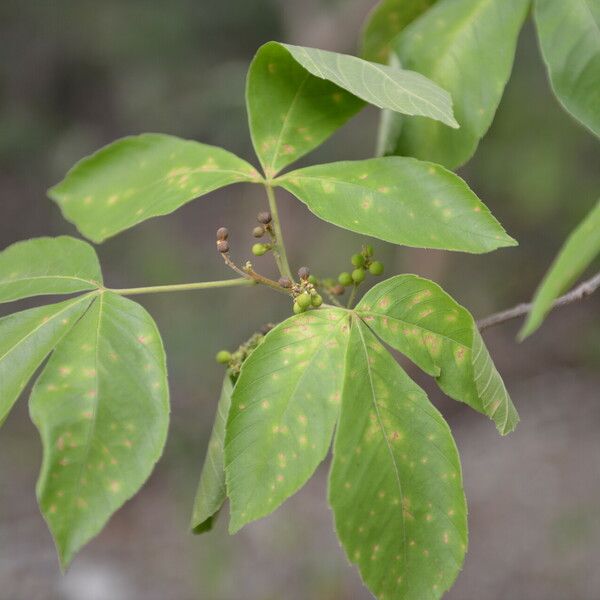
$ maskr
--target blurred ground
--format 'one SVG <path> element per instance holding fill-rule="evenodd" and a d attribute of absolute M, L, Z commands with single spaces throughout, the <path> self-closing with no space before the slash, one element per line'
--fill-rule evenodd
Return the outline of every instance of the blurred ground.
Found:
<path fill-rule="evenodd" d="M 0 7 L 0 248 L 22 238 L 75 232 L 44 195 L 74 161 L 114 138 L 144 131 L 163 131 L 223 146 L 253 161 L 243 106 L 244 73 L 255 49 L 270 38 L 353 53 L 356 35 L 371 1 L 173 0 L 169 2 L 3 0 Z M 36 507 L 34 488 L 40 461 L 40 445 L 23 398 L 0 432 L 0 598 L 8 600 L 268 600 L 273 599 L 358 600 L 369 597 L 337 545 L 325 499 L 326 468 L 275 514 L 229 538 L 224 518 L 212 534 L 193 538 L 186 529 L 223 372 L 212 361 L 220 347 L 234 347 L 264 322 L 285 317 L 290 306 L 264 290 L 253 288 L 141 298 L 161 327 L 169 357 L 173 420 L 164 457 L 144 489 L 115 516 L 104 532 L 81 553 L 66 576 L 61 576 L 49 533 Z M 485 335 L 523 420 L 515 435 L 499 440 L 491 423 L 443 397 L 425 379 L 415 375 L 450 421 L 461 452 L 470 511 L 471 542 L 464 569 L 448 598 L 454 600 L 594 600 L 600 596 L 597 550 L 600 545 L 600 300 L 600 295 L 554 313 L 541 331 L 523 345 L 514 343 L 517 324 L 507 324 Z M 493 127 L 463 174 L 521 246 L 482 256 L 408 250 L 375 242 L 389 273 L 414 272 L 435 279 L 479 317 L 529 298 L 565 236 L 596 200 L 600 174 L 597 142 L 564 114 L 550 94 L 531 28 L 527 28 L 520 43 L 515 72 Z M 229 276 L 214 250 L 213 232 L 220 224 L 229 226 L 236 252 L 247 252 L 254 215 L 265 203 L 254 186 L 236 186 L 206 197 L 165 218 L 146 223 L 98 247 L 108 283 L 116 287 L 201 280 Z M 282 193 L 281 211 L 293 264 L 323 265 L 332 275 L 347 267 L 347 256 L 360 246 L 362 238 L 324 224 Z M 303 163 L 367 157 L 373 152 L 377 114 L 368 109 Z"/>

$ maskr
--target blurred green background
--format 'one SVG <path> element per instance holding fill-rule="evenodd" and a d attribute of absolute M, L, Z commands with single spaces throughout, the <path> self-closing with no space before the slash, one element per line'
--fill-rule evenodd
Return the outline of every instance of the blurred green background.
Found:
<path fill-rule="evenodd" d="M 256 47 L 271 39 L 353 53 L 361 23 L 373 0 L 172 0 L 165 2 L 126 0 L 2 0 L 0 8 L 0 248 L 27 237 L 76 233 L 44 194 L 76 160 L 117 137 L 148 131 L 164 132 L 223 146 L 254 162 L 244 107 L 244 77 Z M 61 576 L 50 536 L 36 507 L 34 488 L 42 452 L 23 397 L 0 432 L 0 598 L 8 600 L 66 599 L 165 600 L 361 599 L 370 597 L 338 546 L 325 500 L 326 464 L 304 490 L 273 515 L 229 538 L 224 517 L 212 533 L 197 538 L 188 534 L 188 520 L 223 374 L 212 358 L 221 347 L 234 348 L 265 322 L 283 319 L 291 311 L 288 301 L 263 289 L 233 289 L 139 298 L 159 323 L 168 352 L 173 415 L 167 449 L 152 478 Z M 500 440 L 490 422 L 449 400 L 411 369 L 449 420 L 461 452 L 470 511 L 471 543 L 465 566 L 448 598 L 456 600 L 505 599 L 594 600 L 600 588 L 597 550 L 600 545 L 600 295 L 552 314 L 540 332 L 521 346 L 514 341 L 518 323 L 505 324 L 485 335 L 523 420 L 515 434 Z M 388 273 L 413 272 L 435 279 L 478 317 L 529 298 L 567 234 L 592 206 L 600 188 L 598 141 L 563 113 L 550 92 L 532 28 L 528 24 L 521 37 L 514 72 L 492 129 L 462 174 L 521 245 L 482 256 L 413 250 L 374 242 Z M 214 250 L 214 230 L 223 224 L 230 228 L 234 256 L 248 256 L 255 213 L 266 206 L 259 187 L 240 185 L 209 195 L 162 219 L 147 222 L 98 247 L 108 284 L 115 287 L 206 280 L 231 276 Z M 279 204 L 293 266 L 309 265 L 317 275 L 331 275 L 348 268 L 348 256 L 359 248 L 363 238 L 320 222 L 282 191 Z M 302 163 L 370 157 L 374 148 L 378 113 L 368 108 Z M 265 273 L 274 273 L 268 256 L 256 262 Z"/>

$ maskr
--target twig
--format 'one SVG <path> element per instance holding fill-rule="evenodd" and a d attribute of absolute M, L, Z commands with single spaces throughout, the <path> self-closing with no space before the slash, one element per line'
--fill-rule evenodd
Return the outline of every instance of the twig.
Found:
<path fill-rule="evenodd" d="M 521 317 L 530 313 L 534 303 L 522 303 L 514 307 L 488 316 L 477 321 L 477 327 L 481 330 Z M 555 300 L 551 307 L 554 308 L 570 304 L 580 300 L 594 293 L 600 286 L 600 272 L 591 278 L 585 281 L 571 291 Z"/>

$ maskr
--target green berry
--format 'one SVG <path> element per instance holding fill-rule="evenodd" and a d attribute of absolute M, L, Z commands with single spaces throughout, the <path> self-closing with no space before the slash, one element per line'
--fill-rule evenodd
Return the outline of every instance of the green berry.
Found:
<path fill-rule="evenodd" d="M 361 254 L 354 254 L 351 258 L 351 263 L 356 267 L 363 267 L 365 262 L 365 257 Z"/>
<path fill-rule="evenodd" d="M 361 268 L 357 268 L 352 272 L 351 279 L 352 279 L 354 283 L 358 284 L 362 282 L 365 278 L 366 274 L 365 269 Z"/>
<path fill-rule="evenodd" d="M 297 302 L 294 302 L 293 307 L 293 311 L 295 314 L 299 314 L 305 311 L 306 309 L 301 307 Z"/>
<path fill-rule="evenodd" d="M 373 256 L 374 252 L 373 246 L 369 244 L 365 244 L 363 248 L 363 251 L 366 256 L 369 257 Z"/>
<path fill-rule="evenodd" d="M 221 364 L 225 364 L 229 363 L 231 359 L 231 355 L 229 351 L 225 350 L 220 350 L 216 355 L 216 361 Z"/>
<path fill-rule="evenodd" d="M 252 246 L 252 253 L 256 256 L 261 256 L 263 255 L 270 249 L 268 245 L 266 244 L 261 243 L 257 243 Z"/>
<path fill-rule="evenodd" d="M 311 302 L 313 307 L 317 307 L 321 306 L 323 302 L 323 298 L 318 294 L 316 294 L 311 297 Z"/>
<path fill-rule="evenodd" d="M 304 309 L 308 308 L 311 304 L 311 295 L 306 292 L 301 293 L 296 299 L 296 303 L 303 309 Z"/>
<path fill-rule="evenodd" d="M 316 285 L 318 282 L 317 278 L 313 275 L 309 275 L 308 280 L 308 282 L 312 284 L 312 285 Z"/>
<path fill-rule="evenodd" d="M 341 285 L 346 286 L 352 285 L 353 281 L 353 279 L 349 272 L 342 272 L 338 277 L 338 281 Z"/>
<path fill-rule="evenodd" d="M 384 266 L 382 262 L 378 261 L 373 261 L 369 267 L 369 272 L 373 275 L 378 276 L 382 274 L 384 270 Z"/>

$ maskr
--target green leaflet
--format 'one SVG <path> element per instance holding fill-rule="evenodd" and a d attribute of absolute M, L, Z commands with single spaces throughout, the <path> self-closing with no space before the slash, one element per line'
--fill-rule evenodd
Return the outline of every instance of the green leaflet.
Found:
<path fill-rule="evenodd" d="M 439 0 L 435 5 L 400 34 L 396 42 L 396 51 L 403 67 L 417 71 L 434 81 L 451 94 L 454 101 L 455 114 L 460 130 L 452 130 L 433 122 L 422 119 L 408 119 L 404 121 L 398 138 L 391 138 L 383 145 L 385 153 L 411 156 L 440 163 L 451 169 L 459 167 L 472 157 L 480 140 L 491 124 L 512 68 L 518 35 L 528 11 L 530 0 Z"/>
<path fill-rule="evenodd" d="M 80 240 L 65 235 L 56 238 L 44 237 L 18 242 L 0 252 L 0 302 L 6 302 L 32 296 L 55 294 L 67 294 L 75 292 L 95 289 L 102 284 L 102 276 L 97 256 L 92 246 Z"/>
<path fill-rule="evenodd" d="M 321 309 L 292 317 L 274 328 L 244 364 L 234 389 L 226 432 L 225 457 L 227 488 L 231 506 L 230 532 L 234 533 L 247 523 L 269 514 L 303 485 L 327 454 L 338 413 L 349 325 L 347 311 L 338 309 Z"/>
<path fill-rule="evenodd" d="M 88 295 L 47 306 L 27 310 L 10 315 L 0 319 L 0 425 L 3 423 L 18 397 L 36 370 L 52 350 L 69 331 L 85 311 L 92 300 L 92 296 Z"/>
<path fill-rule="evenodd" d="M 246 98 L 250 130 L 255 150 L 267 176 L 272 177 L 283 168 L 321 144 L 350 118 L 363 108 L 364 102 L 330 81 L 312 75 L 296 61 L 285 47 L 275 42 L 269 42 L 260 48 L 252 61 L 247 77 Z"/>
<path fill-rule="evenodd" d="M 356 318 L 352 326 L 347 356 L 340 421 L 337 429 L 329 487 L 329 500 L 334 512 L 337 533 L 350 561 L 358 565 L 364 581 L 377 598 L 412 600 L 439 598 L 453 583 L 462 565 L 467 543 L 467 512 L 458 453 L 448 426 L 422 390 L 412 381 L 362 322 Z"/>
<path fill-rule="evenodd" d="M 225 429 L 231 402 L 231 397 L 233 386 L 230 376 L 226 374 L 223 383 L 214 423 L 209 442 L 208 449 L 202 470 L 193 508 L 191 527 L 194 533 L 202 533 L 212 529 L 214 519 L 226 498 L 226 487 L 224 463 L 224 447 Z"/>
<path fill-rule="evenodd" d="M 30 414 L 42 437 L 44 456 L 37 491 L 39 504 L 54 537 L 62 566 L 66 568 L 76 551 L 100 531 L 112 514 L 137 491 L 150 474 L 163 449 L 167 432 L 169 407 L 164 351 L 158 330 L 148 313 L 138 304 L 109 292 L 99 295 L 87 312 L 57 347 L 34 387 L 30 401 Z"/>
<path fill-rule="evenodd" d="M 393 39 L 410 23 L 418 17 L 434 4 L 437 0 L 381 0 L 372 10 L 368 16 L 362 31 L 361 42 L 361 56 L 367 60 L 382 63 L 387 63 Z"/>
<path fill-rule="evenodd" d="M 371 289 L 362 299 L 355 309 L 357 314 L 386 342 L 407 356 L 424 371 L 435 377 L 440 388 L 452 398 L 463 402 L 492 419 L 503 436 L 516 428 L 519 418 L 500 376 L 495 368 L 472 317 L 468 311 L 458 304 L 435 283 L 413 275 L 399 275 L 382 282 Z"/>
<path fill-rule="evenodd" d="M 303 201 L 313 213 L 324 220 L 353 231 L 402 245 L 480 253 L 516 244 L 463 180 L 441 166 L 406 157 L 385 157 L 359 161 L 348 161 L 312 166 L 288 173 L 274 180 L 274 184 L 282 186 Z"/>
<path fill-rule="evenodd" d="M 419 73 L 369 62 L 352 56 L 317 49 L 281 44 L 288 50 L 295 60 L 314 76 L 328 80 L 374 106 L 408 115 L 427 117 L 441 122 L 450 127 L 459 127 L 452 113 L 452 99 L 446 91 Z"/>
<path fill-rule="evenodd" d="M 600 252 L 600 199 L 594 208 L 570 235 L 558 254 L 535 294 L 532 308 L 519 336 L 520 340 L 530 335 L 539 327 L 550 310 L 555 299 L 568 289 L 586 269 Z"/>
<path fill-rule="evenodd" d="M 563 107 L 575 118 L 600 137 L 600 0 L 535 0 L 535 23 L 542 52 L 549 74 L 553 90 Z"/>
<path fill-rule="evenodd" d="M 137 136 L 122 138 L 80 161 L 69 171 L 64 180 L 49 190 L 49 196 L 59 204 L 65 218 L 75 224 L 82 234 L 97 243 L 152 217 L 168 214 L 197 197 L 224 186 L 242 181 L 261 182 L 261 177 L 251 165 L 224 149 L 161 134 L 144 134 Z"/>

